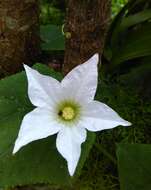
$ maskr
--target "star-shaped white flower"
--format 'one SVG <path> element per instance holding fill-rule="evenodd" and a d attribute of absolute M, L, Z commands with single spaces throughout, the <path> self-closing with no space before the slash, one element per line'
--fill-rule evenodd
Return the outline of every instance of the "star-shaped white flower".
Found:
<path fill-rule="evenodd" d="M 66 159 L 68 166 L 69 174 L 72 176 L 74 173 L 80 157 L 81 151 L 81 145 L 86 139 L 86 130 L 93 131 L 100 131 L 106 129 L 110 129 L 115 127 L 119 125 L 128 126 L 132 124 L 126 121 L 119 116 L 116 112 L 106 105 L 100 102 L 94 100 L 95 92 L 96 94 L 98 73 L 97 67 L 98 59 L 98 54 L 96 54 L 86 62 L 74 68 L 71 72 L 67 74 L 61 82 L 49 76 L 45 76 L 41 74 L 35 70 L 25 65 L 24 65 L 28 80 L 28 94 L 29 98 L 32 103 L 36 108 L 25 116 L 23 119 L 13 152 L 14 154 L 22 147 L 36 140 L 45 138 L 51 135 L 57 134 L 56 145 L 57 149 L 62 156 Z"/>

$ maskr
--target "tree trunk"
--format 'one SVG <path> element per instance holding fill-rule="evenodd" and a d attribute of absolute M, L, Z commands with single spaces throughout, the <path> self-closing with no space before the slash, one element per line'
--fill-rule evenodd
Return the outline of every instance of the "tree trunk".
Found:
<path fill-rule="evenodd" d="M 21 69 L 22 65 L 22 63 L 29 64 L 34 61 L 37 56 L 39 52 L 39 35 L 37 31 L 39 31 L 38 18 L 39 17 L 38 0 L 0 0 L 0 77 L 3 77 L 10 74 L 15 73 Z"/>
<path fill-rule="evenodd" d="M 67 3 L 67 12 L 65 29 L 66 43 L 66 48 L 63 68 L 63 72 L 66 73 L 68 72 L 74 67 L 85 61 L 96 52 L 102 54 L 103 48 L 104 46 L 105 36 L 108 26 L 110 19 L 111 0 L 68 0 Z"/>

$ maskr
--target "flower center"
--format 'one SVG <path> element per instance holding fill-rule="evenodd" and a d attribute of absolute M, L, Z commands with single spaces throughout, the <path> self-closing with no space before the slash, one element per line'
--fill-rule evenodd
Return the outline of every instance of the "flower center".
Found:
<path fill-rule="evenodd" d="M 75 116 L 75 111 L 73 107 L 67 106 L 68 107 L 64 107 L 61 112 L 60 114 L 63 119 L 66 120 L 72 120 Z"/>
<path fill-rule="evenodd" d="M 65 125 L 69 125 L 70 126 L 79 120 L 81 116 L 81 108 L 80 104 L 75 102 L 76 101 L 69 100 L 66 100 L 59 102 L 59 105 L 58 103 L 56 108 L 57 118 L 58 118 L 61 123 L 62 121 Z"/>

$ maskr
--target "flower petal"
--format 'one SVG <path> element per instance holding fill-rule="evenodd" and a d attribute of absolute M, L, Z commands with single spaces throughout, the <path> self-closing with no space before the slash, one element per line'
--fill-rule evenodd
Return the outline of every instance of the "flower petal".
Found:
<path fill-rule="evenodd" d="M 14 154 L 22 147 L 26 145 L 31 142 L 36 140 L 45 138 L 49 136 L 57 133 L 60 129 L 61 128 L 60 125 L 55 122 L 51 117 L 51 112 L 45 109 L 37 108 L 31 112 L 25 115 L 25 116 L 23 119 L 19 133 L 17 139 L 15 143 L 15 148 L 14 146 L 13 154 Z"/>
<path fill-rule="evenodd" d="M 105 104 L 102 103 L 97 101 L 94 101 L 86 105 L 84 109 L 83 116 L 82 124 L 84 124 L 87 129 L 91 131 L 99 131 L 101 130 L 113 128 L 119 125 L 126 126 L 132 125 L 131 124 L 131 123 L 121 118 L 115 111 Z"/>
<path fill-rule="evenodd" d="M 66 159 L 68 164 L 68 168 L 70 176 L 73 176 L 74 173 L 78 163 L 80 157 L 81 151 L 81 143 L 83 143 L 86 139 L 86 131 L 85 129 L 80 127 L 81 126 L 76 126 L 74 127 L 64 127 L 64 129 L 60 131 L 59 132 L 57 136 L 56 145 L 58 150 L 62 156 Z"/>
<path fill-rule="evenodd" d="M 58 94 L 60 94 L 61 86 L 59 82 L 55 79 L 51 77 L 44 75 L 41 74 L 37 71 L 33 69 L 26 65 L 24 65 L 25 70 L 27 75 L 28 81 L 28 95 L 32 104 L 38 107 L 46 107 L 50 106 L 56 101 L 57 95 Z"/>
<path fill-rule="evenodd" d="M 95 54 L 95 55 L 88 60 L 88 61 L 76 67 L 70 72 L 65 76 L 61 83 L 62 87 L 66 89 L 66 94 L 69 94 L 72 98 L 72 96 L 75 97 L 76 100 L 80 100 L 79 99 L 82 101 L 84 100 L 88 101 L 93 100 L 96 92 L 97 84 L 98 71 L 97 71 L 98 55 L 99 54 Z"/>

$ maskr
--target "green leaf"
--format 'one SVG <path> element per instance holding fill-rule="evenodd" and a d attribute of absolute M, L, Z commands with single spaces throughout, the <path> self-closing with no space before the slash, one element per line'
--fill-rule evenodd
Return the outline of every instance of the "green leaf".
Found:
<path fill-rule="evenodd" d="M 123 40 L 122 44 L 119 45 L 119 47 L 114 49 L 113 55 L 112 62 L 114 65 L 132 59 L 145 56 L 151 55 L 151 37 L 150 33 L 151 29 L 151 24 L 149 23 L 147 23 L 135 30 L 131 31 L 125 36 L 124 35 L 122 40 Z"/>
<path fill-rule="evenodd" d="M 150 55 L 150 49 L 149 45 L 150 41 L 146 44 L 146 41 L 141 41 L 141 39 L 140 38 L 140 43 L 133 44 L 132 48 L 130 47 L 131 45 L 131 41 L 127 42 L 128 37 L 126 36 L 130 34 L 128 33 L 134 30 L 137 35 L 137 30 L 140 26 L 142 24 L 143 26 L 144 22 L 150 22 L 151 16 L 151 9 L 149 9 L 146 5 L 146 9 L 144 11 L 144 5 L 146 1 L 142 0 L 134 1 L 136 0 L 131 0 L 126 4 L 112 22 L 107 36 L 104 52 L 104 55 L 108 61 L 113 63 L 114 61 L 114 64 L 118 64 L 126 60 L 127 62 L 127 60 L 139 57 L 139 53 L 141 57 L 143 56 Z M 142 48 L 135 51 L 135 47 L 137 48 L 141 47 L 142 42 L 143 44 Z M 134 38 L 134 42 L 136 39 L 139 40 L 139 36 L 138 38 Z M 126 48 L 125 46 L 126 43 Z"/>
<path fill-rule="evenodd" d="M 52 51 L 59 50 L 64 50 L 65 42 L 64 37 L 61 30 L 61 26 L 51 25 L 41 25 L 40 30 L 40 34 L 42 42 L 41 46 L 42 48 L 42 50 L 50 51 L 54 50 Z"/>
<path fill-rule="evenodd" d="M 128 1 L 128 2 L 120 11 L 113 20 L 109 29 L 107 36 L 106 42 L 106 46 L 108 46 L 110 43 L 111 48 L 113 43 L 114 44 L 113 48 L 115 48 L 115 41 L 116 43 L 118 36 L 119 38 L 119 34 L 121 23 L 122 22 L 126 12 L 132 7 L 133 7 L 136 2 L 135 0 L 130 0 L 132 1 Z"/>
<path fill-rule="evenodd" d="M 73 179 L 69 176 L 67 168 L 67 164 L 61 155 L 57 152 L 55 143 L 56 139 L 56 135 L 48 137 L 48 138 L 36 141 L 29 144 L 23 148 L 17 153 L 14 155 L 12 155 L 13 146 L 19 131 L 20 125 L 24 115 L 33 109 L 33 107 L 30 102 L 27 95 L 27 80 L 24 72 L 21 73 L 11 76 L 0 81 L 0 187 L 11 187 L 20 185 L 24 185 L 40 183 L 47 183 L 59 186 L 70 186 Z M 88 137 L 86 142 L 82 146 L 82 152 L 80 161 L 76 173 L 75 178 L 80 174 L 82 167 L 87 157 L 95 138 L 95 135 L 91 133 L 88 133 Z M 63 77 L 60 74 L 48 69 L 48 67 L 39 64 L 34 67 L 40 71 L 44 74 L 51 75 L 59 80 Z"/>
<path fill-rule="evenodd" d="M 117 150 L 118 164 L 120 179 L 121 190 L 147 190 L 151 189 L 151 145 L 141 144 L 119 144 Z"/>
<path fill-rule="evenodd" d="M 123 19 L 120 26 L 120 30 L 123 30 L 134 25 L 139 24 L 142 22 L 143 22 L 151 18 L 151 9 L 147 9 L 149 10 L 145 10 L 133 15 L 131 15 L 127 17 L 123 18 Z"/>
<path fill-rule="evenodd" d="M 148 91 L 150 88 L 149 89 L 150 84 L 145 82 L 148 80 L 150 80 L 151 76 L 150 74 L 151 72 L 151 63 L 150 65 L 151 56 L 150 59 L 148 62 L 143 62 L 141 63 L 143 64 L 139 63 L 141 65 L 136 66 L 138 67 L 131 68 L 129 72 L 120 76 L 119 79 L 122 83 L 123 84 L 126 86 L 132 87 L 133 89 L 137 91 L 138 94 L 138 90 L 142 89 L 148 85 Z M 146 89 L 147 91 L 147 88 Z"/>

